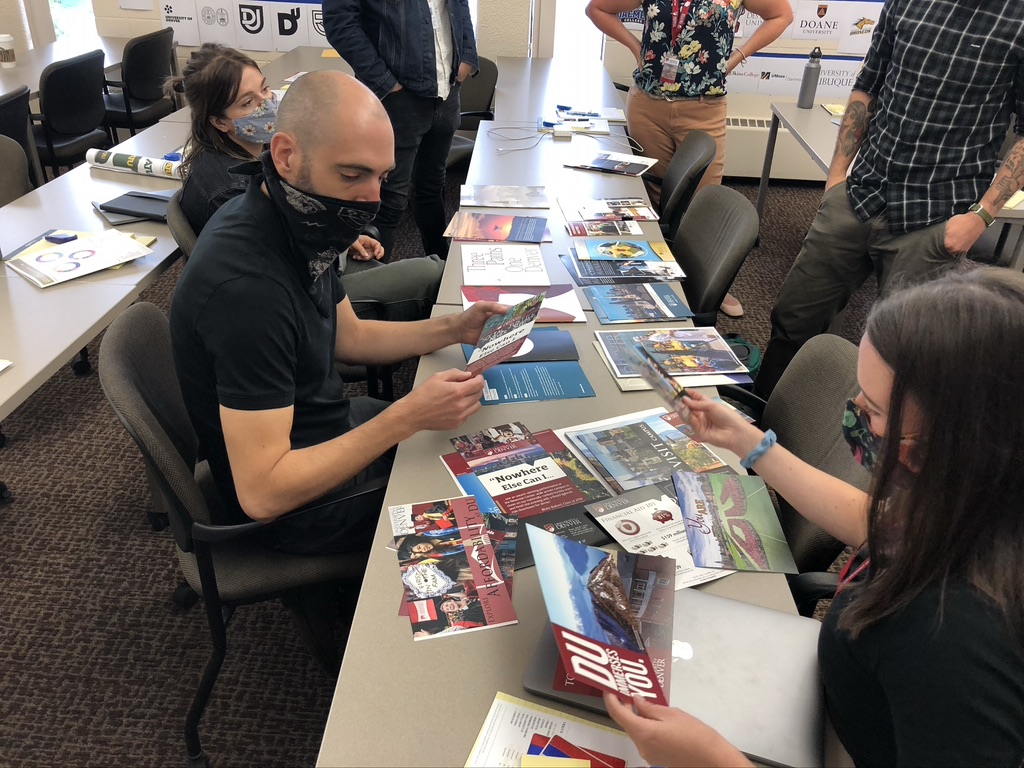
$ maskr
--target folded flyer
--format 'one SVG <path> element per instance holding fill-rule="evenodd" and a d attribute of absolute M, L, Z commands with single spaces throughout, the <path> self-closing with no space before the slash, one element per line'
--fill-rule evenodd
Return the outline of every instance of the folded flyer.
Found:
<path fill-rule="evenodd" d="M 731 571 L 709 568 L 697 568 L 690 554 L 686 526 L 687 521 L 683 518 L 672 482 L 662 482 L 627 491 L 620 495 L 586 505 L 586 509 L 593 517 L 627 552 L 673 558 L 675 565 L 675 590 L 718 579 L 728 575 Z"/>
<path fill-rule="evenodd" d="M 512 357 L 522 346 L 533 327 L 544 297 L 543 293 L 537 296 L 531 297 L 512 307 L 505 314 L 491 316 L 485 323 L 475 349 L 469 358 L 466 370 L 474 374 L 482 372 Z"/>
<path fill-rule="evenodd" d="M 517 623 L 510 587 L 503 578 L 492 543 L 486 533 L 485 521 L 475 498 L 468 496 L 443 500 L 443 505 L 451 507 L 451 527 L 437 535 L 430 536 L 413 533 L 395 538 L 404 589 L 404 596 L 415 640 L 427 639 L 456 632 L 491 628 Z M 414 520 L 421 514 L 445 514 L 441 500 L 417 505 L 407 505 L 408 509 L 390 508 L 391 520 Z"/>
<path fill-rule="evenodd" d="M 467 309 L 478 301 L 494 301 L 509 305 L 516 304 L 532 296 L 545 294 L 535 323 L 555 323 L 586 322 L 586 315 L 573 286 L 569 283 L 547 286 L 485 286 L 465 285 L 461 287 L 463 308 Z"/>
<path fill-rule="evenodd" d="M 677 294 L 670 285 L 641 283 L 604 286 L 587 286 L 583 290 L 601 324 L 656 322 L 668 320 L 682 320 L 693 316 L 682 297 Z"/>
<path fill-rule="evenodd" d="M 662 705 L 668 704 L 674 605 L 674 562 L 668 558 L 617 552 L 607 552 L 565 539 L 533 526 L 527 528 L 544 599 L 561 659 L 569 675 L 601 690 L 613 693 L 627 701 L 636 694 Z"/>

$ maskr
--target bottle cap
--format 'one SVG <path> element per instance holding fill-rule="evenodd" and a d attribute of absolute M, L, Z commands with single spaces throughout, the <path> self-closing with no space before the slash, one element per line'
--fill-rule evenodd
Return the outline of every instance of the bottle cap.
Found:
<path fill-rule="evenodd" d="M 822 56 L 822 52 L 820 48 L 816 46 L 810 53 L 810 58 L 815 59 L 820 59 Z"/>

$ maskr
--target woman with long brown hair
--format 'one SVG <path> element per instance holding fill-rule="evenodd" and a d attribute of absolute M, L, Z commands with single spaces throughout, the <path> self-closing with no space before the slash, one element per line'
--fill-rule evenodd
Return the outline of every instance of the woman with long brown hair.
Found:
<path fill-rule="evenodd" d="M 858 360 L 859 395 L 848 404 L 841 426 L 856 458 L 875 472 L 868 495 L 803 463 L 733 411 L 700 395 L 686 397 L 680 414 L 690 422 L 697 439 L 732 450 L 810 520 L 857 551 L 840 578 L 840 586 L 820 633 L 819 662 L 829 713 L 840 740 L 858 765 L 1020 765 L 1024 756 L 1024 371 L 1024 275 L 996 269 L 984 269 L 931 282 L 896 294 L 878 304 L 869 317 Z M 634 701 L 635 710 L 606 695 L 610 714 L 625 728 L 647 760 L 656 765 L 746 765 L 745 758 L 712 729 L 681 711 Z"/>

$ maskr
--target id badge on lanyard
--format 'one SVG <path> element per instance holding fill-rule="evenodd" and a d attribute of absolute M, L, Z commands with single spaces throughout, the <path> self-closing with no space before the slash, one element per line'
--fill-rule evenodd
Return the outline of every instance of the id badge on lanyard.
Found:
<path fill-rule="evenodd" d="M 678 44 L 678 40 L 689 14 L 693 0 L 683 0 L 682 4 L 677 0 L 673 0 L 672 17 L 672 31 L 669 52 L 662 60 L 661 84 L 675 84 L 680 63 L 676 50 Z"/>

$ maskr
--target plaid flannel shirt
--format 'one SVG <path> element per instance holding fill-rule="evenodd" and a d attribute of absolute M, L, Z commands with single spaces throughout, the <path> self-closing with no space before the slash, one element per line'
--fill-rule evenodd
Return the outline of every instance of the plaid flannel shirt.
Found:
<path fill-rule="evenodd" d="M 850 172 L 848 192 L 851 203 L 863 222 L 885 211 L 893 234 L 905 233 L 944 221 L 979 201 L 992 183 L 999 151 L 1009 127 L 1012 112 L 1017 114 L 1015 133 L 1024 136 L 1024 0 L 886 0 L 867 55 L 853 89 L 874 95 L 873 115 L 863 144 Z"/>

